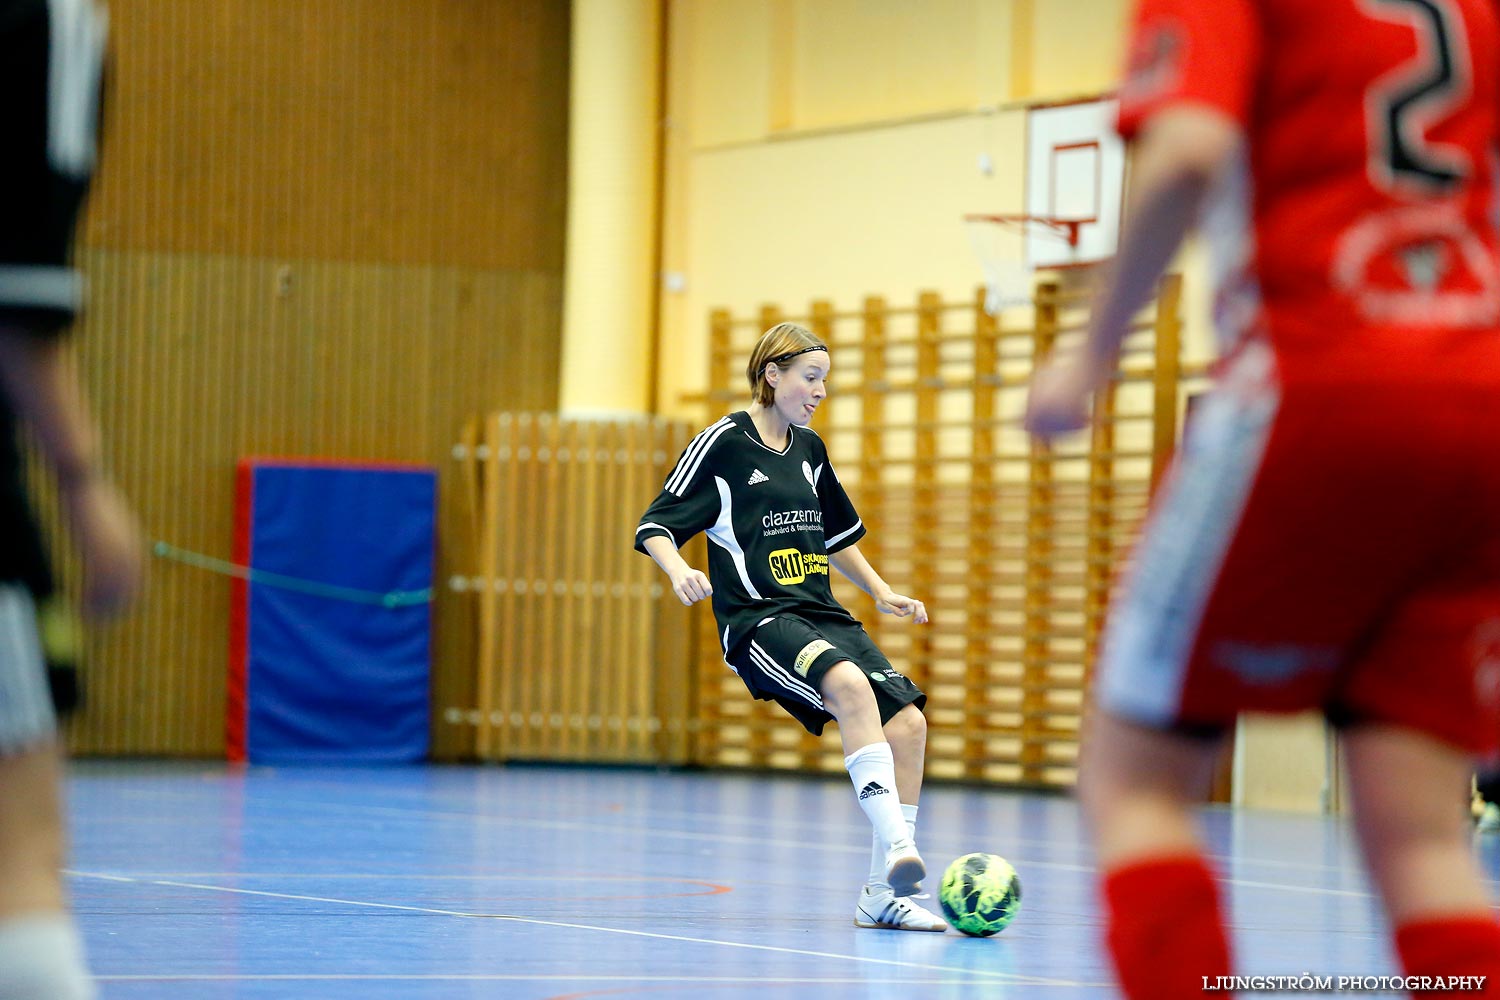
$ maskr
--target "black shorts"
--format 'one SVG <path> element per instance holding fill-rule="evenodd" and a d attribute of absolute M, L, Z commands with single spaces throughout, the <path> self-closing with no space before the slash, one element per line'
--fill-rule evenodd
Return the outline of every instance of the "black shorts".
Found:
<path fill-rule="evenodd" d="M 1500 762 L 1491 762 L 1487 768 L 1481 770 L 1476 778 L 1477 790 L 1486 803 L 1493 804 L 1500 804 Z"/>
<path fill-rule="evenodd" d="M 822 678 L 834 664 L 847 660 L 859 667 L 869 680 L 884 724 L 909 703 L 921 710 L 928 697 L 907 678 L 897 673 L 858 622 L 820 619 L 816 622 L 790 615 L 777 615 L 761 623 L 752 635 L 733 652 L 729 661 L 756 700 L 774 700 L 814 735 L 820 735 L 833 716 L 825 709 L 820 692 Z"/>
<path fill-rule="evenodd" d="M 0 150 L 0 293 L 0 324 L 45 333 L 70 324 L 82 304 L 83 278 L 69 266 L 74 229 L 95 163 L 105 23 L 92 0 L 0 0 Z"/>

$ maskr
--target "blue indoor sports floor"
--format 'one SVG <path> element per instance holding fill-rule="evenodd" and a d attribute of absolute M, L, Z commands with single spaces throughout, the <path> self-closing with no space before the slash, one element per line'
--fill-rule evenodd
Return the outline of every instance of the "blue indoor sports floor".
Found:
<path fill-rule="evenodd" d="M 73 896 L 104 1000 L 471 998 L 704 998 L 716 1000 L 1042 997 L 1058 1000 L 1112 996 L 1099 946 L 1099 915 L 1076 806 L 1069 798 L 933 785 L 924 794 L 919 833 L 931 872 L 960 854 L 983 849 L 1009 857 L 1023 878 L 1024 907 L 1013 925 L 992 939 L 858 929 L 851 924 L 854 900 L 868 863 L 869 830 L 846 781 L 775 776 L 554 767 L 266 768 L 83 761 L 74 763 L 69 786 L 73 839 L 70 873 Z M 1241 973 L 1371 975 L 1393 972 L 1382 929 L 1344 823 L 1315 817 L 1214 810 L 1206 816 L 1214 852 L 1227 877 Z M 1500 875 L 1500 836 L 1475 835 L 1493 890 Z"/>

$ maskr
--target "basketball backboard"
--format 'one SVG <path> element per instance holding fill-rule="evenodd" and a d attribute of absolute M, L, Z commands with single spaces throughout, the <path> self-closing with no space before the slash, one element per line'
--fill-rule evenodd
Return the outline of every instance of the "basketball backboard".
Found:
<path fill-rule="evenodd" d="M 1114 128 L 1117 102 L 1112 99 L 1031 108 L 1027 114 L 1027 151 L 1025 212 L 1032 217 L 1078 222 L 1076 246 L 1041 227 L 1030 227 L 1025 236 L 1025 262 L 1032 271 L 1094 264 L 1114 256 L 1118 241 L 1125 166 L 1125 148 Z"/>

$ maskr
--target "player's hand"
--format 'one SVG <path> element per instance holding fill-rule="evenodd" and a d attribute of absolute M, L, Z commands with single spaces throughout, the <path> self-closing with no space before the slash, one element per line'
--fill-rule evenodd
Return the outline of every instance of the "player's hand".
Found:
<path fill-rule="evenodd" d="M 92 474 L 73 484 L 62 484 L 61 495 L 84 572 L 82 609 L 85 615 L 96 620 L 110 617 L 123 611 L 140 589 L 144 574 L 144 549 L 135 517 L 116 488 L 103 476 Z"/>
<path fill-rule="evenodd" d="M 924 624 L 928 622 L 928 616 L 923 602 L 897 593 L 892 592 L 876 599 L 876 607 L 881 613 L 894 615 L 899 618 L 911 617 L 915 624 Z"/>
<path fill-rule="evenodd" d="M 1089 422 L 1089 405 L 1091 397 L 1108 376 L 1078 351 L 1061 355 L 1054 355 L 1037 368 L 1032 378 L 1024 421 L 1026 429 L 1036 437 L 1047 440 L 1085 428 Z"/>
<path fill-rule="evenodd" d="M 708 577 L 700 571 L 688 568 L 678 575 L 674 575 L 671 580 L 673 592 L 683 604 L 689 606 L 711 596 L 713 592 Z"/>

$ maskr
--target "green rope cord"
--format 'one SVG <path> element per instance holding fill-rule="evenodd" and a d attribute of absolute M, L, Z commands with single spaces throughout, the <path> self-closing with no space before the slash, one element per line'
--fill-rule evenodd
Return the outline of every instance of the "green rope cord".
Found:
<path fill-rule="evenodd" d="M 293 577 L 241 565 L 179 548 L 163 541 L 156 541 L 152 551 L 155 556 L 235 578 L 328 599 L 393 608 L 431 603 L 433 596 L 432 588 L 424 588 L 420 590 L 379 592 L 346 587 Z"/>

